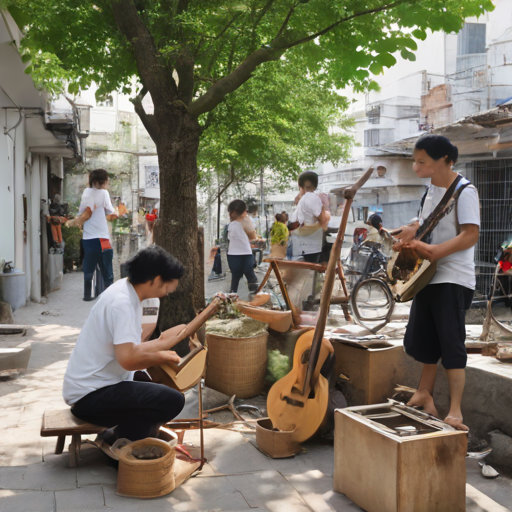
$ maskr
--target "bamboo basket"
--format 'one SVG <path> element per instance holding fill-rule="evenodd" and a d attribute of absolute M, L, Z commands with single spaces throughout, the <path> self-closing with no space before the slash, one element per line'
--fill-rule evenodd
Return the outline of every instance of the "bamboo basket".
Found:
<path fill-rule="evenodd" d="M 206 338 L 208 349 L 206 377 L 205 381 L 206 386 L 229 396 L 235 395 L 239 398 L 248 398 L 258 395 L 262 390 L 264 386 L 267 362 L 267 344 L 268 332 L 257 336 L 242 338 L 233 338 L 207 333 Z"/>
<path fill-rule="evenodd" d="M 162 440 L 154 438 L 146 438 L 127 445 L 119 451 L 119 464 L 117 486 L 117 494 L 121 496 L 140 498 L 153 498 L 162 496 L 172 492 L 175 488 L 174 468 L 175 456 L 175 448 Z M 137 459 L 132 453 L 134 449 L 148 444 L 158 446 L 163 450 L 164 456 L 157 459 Z"/>

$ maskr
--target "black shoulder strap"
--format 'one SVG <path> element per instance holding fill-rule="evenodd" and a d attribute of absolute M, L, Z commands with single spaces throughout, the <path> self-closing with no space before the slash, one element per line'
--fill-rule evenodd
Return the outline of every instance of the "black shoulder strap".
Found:
<path fill-rule="evenodd" d="M 456 201 L 462 191 L 469 182 L 465 184 L 457 190 L 458 185 L 463 178 L 459 173 L 454 181 L 446 191 L 439 203 L 424 221 L 423 225 L 418 230 L 415 239 L 420 240 L 434 229 L 447 212 L 447 208 L 448 204 L 452 198 Z"/>
<path fill-rule="evenodd" d="M 418 216 L 420 215 L 423 209 L 425 201 L 429 191 L 429 187 L 427 187 L 427 188 L 424 193 L 424 194 L 421 199 L 420 204 L 420 208 L 418 212 Z"/>

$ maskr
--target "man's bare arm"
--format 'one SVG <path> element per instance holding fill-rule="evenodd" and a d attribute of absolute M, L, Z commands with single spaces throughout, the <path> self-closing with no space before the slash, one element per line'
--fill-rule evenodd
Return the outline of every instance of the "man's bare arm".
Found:
<path fill-rule="evenodd" d="M 179 357 L 176 353 L 169 350 L 180 342 L 183 338 L 180 334 L 186 326 L 184 323 L 173 327 L 163 332 L 159 338 L 139 344 L 129 343 L 124 343 L 119 345 L 115 345 L 115 353 L 118 363 L 125 369 L 130 371 L 144 369 L 150 366 L 157 365 L 167 362 L 179 362 Z"/>

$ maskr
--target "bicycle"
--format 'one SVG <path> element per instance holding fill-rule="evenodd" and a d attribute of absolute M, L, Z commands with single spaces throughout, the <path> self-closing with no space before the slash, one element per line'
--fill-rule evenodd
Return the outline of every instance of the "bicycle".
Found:
<path fill-rule="evenodd" d="M 395 305 L 395 299 L 389 284 L 387 269 L 388 259 L 382 251 L 382 245 L 376 242 L 365 240 L 351 252 L 352 258 L 346 261 L 347 266 L 346 277 L 359 276 L 352 288 L 350 295 L 350 303 L 356 323 L 374 333 L 378 332 L 390 321 Z"/>

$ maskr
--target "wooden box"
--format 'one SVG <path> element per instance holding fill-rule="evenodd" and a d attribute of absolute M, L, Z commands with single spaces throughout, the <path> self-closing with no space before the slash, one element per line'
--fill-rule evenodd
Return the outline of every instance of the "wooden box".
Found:
<path fill-rule="evenodd" d="M 342 493 L 367 512 L 464 512 L 466 504 L 465 492 L 466 478 L 465 458 L 467 446 L 467 434 L 447 427 L 428 432 L 430 426 L 419 418 L 416 422 L 406 415 L 404 422 L 391 408 L 387 414 L 384 409 L 389 407 L 388 403 L 365 407 L 353 407 L 335 411 L 335 444 L 334 491 Z M 359 414 L 363 409 L 366 413 L 369 408 L 388 418 L 388 426 L 404 428 L 401 424 L 425 425 L 427 433 L 401 436 L 390 431 L 393 430 Z"/>
<path fill-rule="evenodd" d="M 349 380 L 343 385 L 343 392 L 349 405 L 358 405 L 377 404 L 385 402 L 395 394 L 394 389 L 397 384 L 403 384 L 409 380 L 408 376 L 416 374 L 419 381 L 421 373 L 421 366 L 406 354 L 401 342 L 357 343 L 340 342 L 332 339 L 336 357 L 336 375 L 344 374 Z"/>

